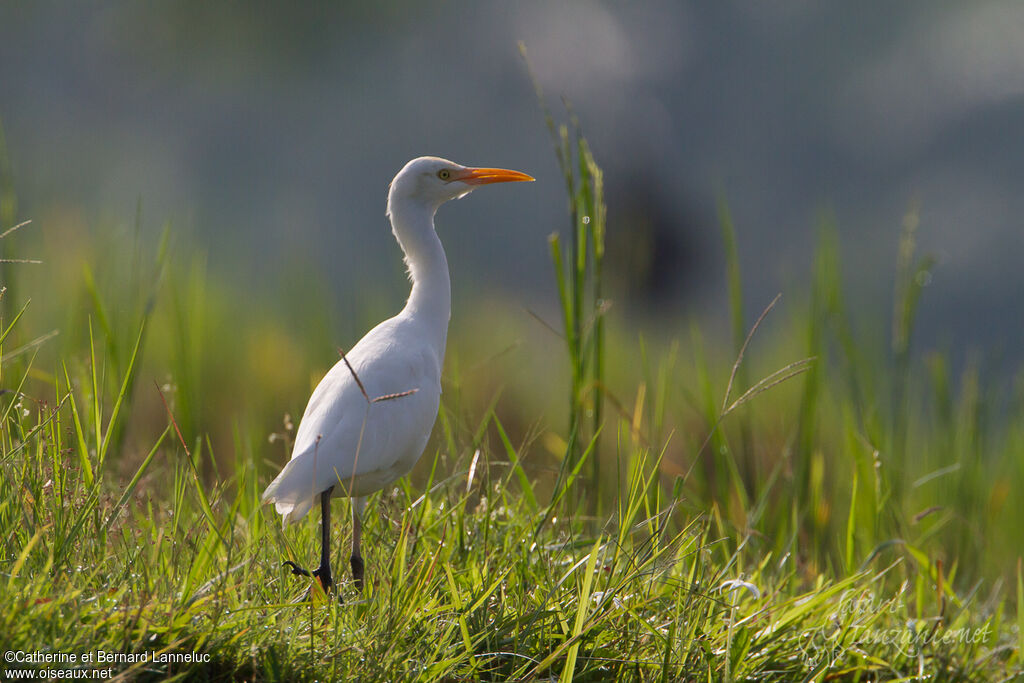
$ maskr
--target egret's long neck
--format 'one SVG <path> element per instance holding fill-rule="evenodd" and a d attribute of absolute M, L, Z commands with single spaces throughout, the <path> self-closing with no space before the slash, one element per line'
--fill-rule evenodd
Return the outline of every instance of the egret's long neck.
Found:
<path fill-rule="evenodd" d="M 412 282 L 412 290 L 403 312 L 419 321 L 428 340 L 437 351 L 439 360 L 443 360 L 451 306 L 451 290 L 447 260 L 442 244 L 435 231 L 433 223 L 434 209 L 417 202 L 397 200 L 392 197 L 388 205 L 388 211 L 394 233 L 404 253 Z"/>

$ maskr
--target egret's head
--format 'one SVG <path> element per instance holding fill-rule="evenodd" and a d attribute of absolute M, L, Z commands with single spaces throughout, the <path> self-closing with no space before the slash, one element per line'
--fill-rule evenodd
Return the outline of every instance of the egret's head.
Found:
<path fill-rule="evenodd" d="M 532 176 L 516 171 L 494 168 L 478 168 L 468 167 L 437 157 L 420 157 L 407 163 L 394 179 L 391 184 L 388 197 L 389 213 L 394 202 L 399 201 L 417 202 L 434 211 L 444 202 L 464 196 L 481 185 L 500 182 L 521 181 L 533 181 Z"/>

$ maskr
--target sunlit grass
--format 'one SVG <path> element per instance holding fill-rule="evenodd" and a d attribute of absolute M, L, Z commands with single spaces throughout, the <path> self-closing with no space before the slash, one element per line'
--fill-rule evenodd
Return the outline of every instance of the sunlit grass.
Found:
<path fill-rule="evenodd" d="M 891 340 L 875 343 L 857 336 L 845 305 L 834 231 L 826 221 L 808 291 L 744 302 L 738 265 L 743 231 L 722 212 L 734 339 L 712 339 L 695 323 L 675 341 L 645 337 L 604 306 L 598 257 L 603 246 L 600 169 L 570 127 L 556 137 L 572 197 L 570 259 L 556 245 L 564 323 L 505 318 L 491 310 L 458 318 L 452 330 L 441 412 L 433 440 L 414 475 L 372 499 L 363 533 L 369 583 L 362 596 L 342 582 L 342 602 L 302 599 L 308 586 L 280 566 L 284 558 L 305 562 L 317 555 L 315 516 L 286 533 L 258 495 L 287 455 L 292 423 L 340 342 L 320 306 L 279 298 L 252 300 L 170 230 L 150 241 L 139 224 L 90 234 L 38 221 L 12 236 L 44 264 L 7 264 L 2 275 L 17 286 L 4 295 L 0 409 L 0 650 L 83 656 L 101 651 L 124 661 L 26 666 L 106 670 L 130 679 L 296 680 L 771 680 L 1006 679 L 1019 673 L 1024 596 L 1019 558 L 1024 476 L 1024 402 L 987 387 L 972 364 L 957 379 L 943 354 L 915 355 L 911 331 L 922 269 L 908 220 L 901 242 Z M 753 333 L 749 309 L 774 323 Z M 195 652 L 200 663 L 164 660 Z"/>

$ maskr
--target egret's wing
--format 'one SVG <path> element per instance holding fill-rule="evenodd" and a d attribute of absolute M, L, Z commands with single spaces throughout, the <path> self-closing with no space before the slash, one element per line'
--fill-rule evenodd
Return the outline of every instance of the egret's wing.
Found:
<path fill-rule="evenodd" d="M 342 473 L 351 473 L 355 460 L 355 449 L 346 447 L 353 440 L 352 433 L 366 413 L 367 403 L 344 362 L 339 362 L 325 376 L 314 390 L 301 420 L 290 460 L 262 495 L 263 502 L 273 502 L 286 523 L 300 519 L 306 515 L 321 492 L 332 486 Z"/>
<path fill-rule="evenodd" d="M 265 491 L 262 501 L 274 503 L 286 522 L 298 520 L 307 513 L 321 492 L 340 482 L 344 490 L 376 490 L 408 471 L 421 454 L 436 415 L 440 389 L 440 360 L 425 351 L 420 339 L 406 337 L 392 318 L 373 330 L 347 355 L 351 368 L 343 360 L 337 363 L 314 390 L 300 424 L 291 460 Z M 359 377 L 363 386 L 356 382 L 355 376 Z"/>

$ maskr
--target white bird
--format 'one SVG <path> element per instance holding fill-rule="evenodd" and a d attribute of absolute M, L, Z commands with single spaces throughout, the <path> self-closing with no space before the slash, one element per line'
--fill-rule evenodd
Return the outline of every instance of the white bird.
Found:
<path fill-rule="evenodd" d="M 330 560 L 330 497 L 351 497 L 353 526 L 351 568 L 357 587 L 362 588 L 361 519 L 367 495 L 385 487 L 409 472 L 423 452 L 438 413 L 442 370 L 450 312 L 450 280 L 445 252 L 435 230 L 433 216 L 442 203 L 464 196 L 483 184 L 534 180 L 528 174 L 504 169 L 467 167 L 436 157 L 421 157 L 408 162 L 391 183 L 386 207 L 394 235 L 403 251 L 413 288 L 403 311 L 373 328 L 330 370 L 313 391 L 299 426 L 290 460 L 263 493 L 262 503 L 274 503 L 285 524 L 302 519 L 319 499 L 322 517 L 321 565 L 311 573 L 327 592 L 333 588 Z M 293 573 L 310 577 L 309 572 L 288 561 Z"/>

